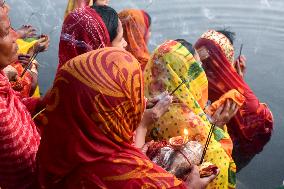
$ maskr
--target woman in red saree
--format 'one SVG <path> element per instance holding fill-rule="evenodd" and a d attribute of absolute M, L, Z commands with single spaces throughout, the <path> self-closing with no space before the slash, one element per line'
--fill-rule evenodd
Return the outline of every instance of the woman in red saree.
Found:
<path fill-rule="evenodd" d="M 225 93 L 232 89 L 237 89 L 240 93 L 244 95 L 246 99 L 244 104 L 240 109 L 235 117 L 227 124 L 230 135 L 234 143 L 234 152 L 233 156 L 239 170 L 247 164 L 257 153 L 261 152 L 264 146 L 270 139 L 273 128 L 273 116 L 266 104 L 260 103 L 257 97 L 243 79 L 237 72 L 233 66 L 234 58 L 234 50 L 233 46 L 227 37 L 221 33 L 211 30 L 207 31 L 209 32 L 204 33 L 195 45 L 204 67 L 209 83 L 209 100 L 214 101 L 216 100 Z"/>
<path fill-rule="evenodd" d="M 73 58 L 79 55 L 95 49 L 102 48 L 110 45 L 110 39 L 108 31 L 101 17 L 95 10 L 90 7 L 81 8 L 77 9 L 67 16 L 64 21 L 61 33 L 60 41 L 59 46 L 59 63 L 58 68 L 60 68 L 64 63 Z"/>
<path fill-rule="evenodd" d="M 130 53 L 118 48 L 109 47 L 90 52 L 77 57 L 69 61 L 58 71 L 48 104 L 46 112 L 48 123 L 44 129 L 43 136 L 38 155 L 39 161 L 40 182 L 42 188 L 78 189 L 111 188 L 186 188 L 184 183 L 153 163 L 138 149 L 133 146 L 133 133 L 141 121 L 145 107 L 143 80 L 142 72 L 138 62 Z"/>
<path fill-rule="evenodd" d="M 133 9 L 126 9 L 119 13 L 119 17 L 122 23 L 124 31 L 124 37 L 128 44 L 126 48 L 127 51 L 131 52 L 140 63 L 141 65 L 142 70 L 144 70 L 148 61 L 150 57 L 147 45 L 151 33 L 150 32 L 151 19 L 149 15 L 145 11 L 141 10 Z"/>
<path fill-rule="evenodd" d="M 112 46 L 124 48 L 127 44 L 123 37 L 123 29 L 120 21 L 119 20 L 118 15 L 116 11 L 110 7 L 106 6 L 98 6 L 94 5 L 91 7 L 87 7 L 75 9 L 72 13 L 68 15 L 64 21 L 61 34 L 59 46 L 59 63 L 58 68 L 60 68 L 64 63 L 77 56 L 95 49 L 103 48 L 108 46 Z"/>
<path fill-rule="evenodd" d="M 36 155 L 40 141 L 40 136 L 32 120 L 29 108 L 29 106 L 32 110 L 35 103 L 34 99 L 28 98 L 24 98 L 18 93 L 13 90 L 8 80 L 1 70 L 0 77 L 0 136 L 1 140 L 0 147 L 0 185 L 3 189 L 7 188 L 12 189 L 36 189 L 36 160 L 35 162 Z"/>
<path fill-rule="evenodd" d="M 40 140 L 40 137 L 32 120 L 30 112 L 34 110 L 34 108 L 38 101 L 35 99 L 18 97 L 21 95 L 14 91 L 11 86 L 8 79 L 3 72 L 4 68 L 10 64 L 15 56 L 17 51 L 16 38 L 16 34 L 10 27 L 10 22 L 7 15 L 1 15 L 0 24 L 0 187 L 4 189 L 37 189 L 36 178 L 36 163 L 35 159 Z M 2 12 L 1 7 L 0 12 Z"/>

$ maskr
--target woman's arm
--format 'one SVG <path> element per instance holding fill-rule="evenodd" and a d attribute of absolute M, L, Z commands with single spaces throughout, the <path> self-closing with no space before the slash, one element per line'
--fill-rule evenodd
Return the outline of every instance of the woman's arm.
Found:
<path fill-rule="evenodd" d="M 147 132 L 147 128 L 162 116 L 168 109 L 172 101 L 173 97 L 166 93 L 161 98 L 156 104 L 153 108 L 145 110 L 142 120 L 139 127 L 137 128 L 136 133 L 135 141 L 135 145 L 137 148 L 141 148 L 143 147 L 145 143 L 145 139 Z"/>
<path fill-rule="evenodd" d="M 225 103 L 226 104 L 221 105 L 216 111 L 212 116 L 211 114 L 211 122 L 220 128 L 224 130 L 224 126 L 231 120 L 231 118 L 235 116 L 239 109 L 238 105 L 233 101 L 231 99 L 227 99 Z"/>
<path fill-rule="evenodd" d="M 38 84 L 38 65 L 39 65 L 37 61 L 35 59 L 32 64 L 32 66 L 30 70 L 30 71 L 32 78 L 31 89 L 30 91 L 30 95 L 31 97 L 34 93 Z"/>

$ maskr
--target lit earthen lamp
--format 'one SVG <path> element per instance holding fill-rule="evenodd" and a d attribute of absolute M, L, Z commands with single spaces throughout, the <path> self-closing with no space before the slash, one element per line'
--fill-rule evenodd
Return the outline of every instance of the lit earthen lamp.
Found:
<path fill-rule="evenodd" d="M 169 143 L 172 148 L 180 152 L 185 158 L 188 162 L 190 164 L 191 164 L 188 158 L 187 157 L 181 150 L 188 142 L 188 134 L 189 134 L 187 129 L 185 127 L 184 132 L 184 136 L 179 136 L 170 138 Z M 206 177 L 208 177 L 214 174 L 216 175 L 218 171 L 218 167 L 215 165 L 209 162 L 205 162 L 201 161 L 204 162 L 200 165 L 199 166 L 199 170 L 200 176 L 201 178 Z"/>
<path fill-rule="evenodd" d="M 179 136 L 173 137 L 169 139 L 169 143 L 172 148 L 176 150 L 180 150 L 188 141 L 188 134 L 189 134 L 187 129 L 185 127 L 184 132 L 184 136 Z"/>

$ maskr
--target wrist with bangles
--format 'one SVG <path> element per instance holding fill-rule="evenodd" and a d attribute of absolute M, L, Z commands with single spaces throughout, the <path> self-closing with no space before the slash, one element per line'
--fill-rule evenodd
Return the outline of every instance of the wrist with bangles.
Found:
<path fill-rule="evenodd" d="M 39 65 L 37 61 L 35 60 L 33 60 L 32 65 L 30 69 L 30 73 L 31 72 L 35 74 L 38 75 L 38 67 Z"/>
<path fill-rule="evenodd" d="M 213 119 L 211 116 L 207 115 L 208 120 L 211 125 L 214 125 L 220 128 L 221 128 L 225 127 L 223 126 L 227 124 L 226 123 L 222 123 L 221 121 L 221 124 L 217 122 L 219 121 L 217 119 Z"/>

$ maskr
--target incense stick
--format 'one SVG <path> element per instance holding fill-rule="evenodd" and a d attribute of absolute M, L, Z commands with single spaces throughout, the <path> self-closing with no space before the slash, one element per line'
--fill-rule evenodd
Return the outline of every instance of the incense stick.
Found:
<path fill-rule="evenodd" d="M 173 95 L 183 84 L 187 82 L 187 81 L 188 80 L 184 79 L 181 81 L 183 82 L 179 84 L 170 94 L 171 95 Z"/>
<path fill-rule="evenodd" d="M 243 45 L 242 43 L 240 47 L 239 58 L 238 56 L 239 59 L 239 61 L 242 54 Z"/>
<path fill-rule="evenodd" d="M 22 78 L 27 71 L 31 65 L 33 61 L 39 53 L 39 51 L 36 51 L 30 59 L 30 60 L 28 64 L 25 68 L 20 77 Z"/>
<path fill-rule="evenodd" d="M 43 109 L 34 116 L 32 118 L 33 120 L 43 112 L 47 109 L 45 108 Z"/>
<path fill-rule="evenodd" d="M 204 160 L 206 153 L 207 150 L 213 133 L 213 131 L 216 125 L 214 124 L 212 124 L 207 138 L 205 146 L 203 152 L 200 162 L 200 164 L 202 164 Z"/>

